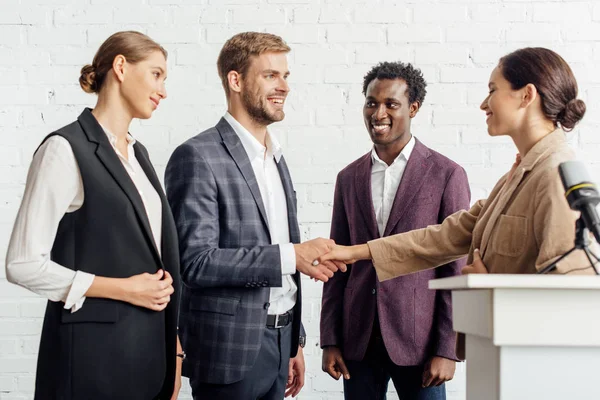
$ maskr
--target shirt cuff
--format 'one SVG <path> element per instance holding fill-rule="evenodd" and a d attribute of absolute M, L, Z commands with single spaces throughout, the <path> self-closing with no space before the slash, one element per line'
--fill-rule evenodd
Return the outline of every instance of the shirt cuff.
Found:
<path fill-rule="evenodd" d="M 279 245 L 280 251 L 280 256 L 282 275 L 291 275 L 295 274 L 296 270 L 296 256 L 294 247 L 294 243 L 288 243 Z"/>
<path fill-rule="evenodd" d="M 81 271 L 76 271 L 76 273 L 65 301 L 64 309 L 70 309 L 72 313 L 76 312 L 82 307 L 85 300 L 86 299 L 85 294 L 92 284 L 94 279 L 95 275 Z"/>

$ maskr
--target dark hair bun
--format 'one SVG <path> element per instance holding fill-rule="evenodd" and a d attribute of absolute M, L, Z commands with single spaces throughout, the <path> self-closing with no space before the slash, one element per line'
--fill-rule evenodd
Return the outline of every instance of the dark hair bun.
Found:
<path fill-rule="evenodd" d="M 96 78 L 96 72 L 93 66 L 88 64 L 84 66 L 81 70 L 81 74 L 79 80 L 80 85 L 85 92 L 90 93 L 97 93 L 98 89 Z"/>
<path fill-rule="evenodd" d="M 573 129 L 578 122 L 582 119 L 586 111 L 586 105 L 582 100 L 578 99 L 571 99 L 566 105 L 563 111 L 558 114 L 557 119 L 561 126 L 565 131 L 569 131 Z"/>

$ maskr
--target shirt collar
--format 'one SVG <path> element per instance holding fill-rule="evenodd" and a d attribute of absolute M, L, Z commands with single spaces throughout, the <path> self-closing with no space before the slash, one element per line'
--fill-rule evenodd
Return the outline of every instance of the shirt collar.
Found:
<path fill-rule="evenodd" d="M 266 140 L 267 147 L 266 148 L 243 126 L 228 112 L 226 112 L 223 118 L 230 124 L 239 138 L 248 156 L 251 161 L 259 156 L 263 156 L 265 150 L 267 150 L 267 157 L 273 156 L 278 163 L 282 156 L 282 147 L 275 137 L 267 131 Z"/>
<path fill-rule="evenodd" d="M 113 147 L 116 146 L 117 138 L 117 136 L 107 129 L 104 125 L 100 124 L 101 127 L 105 133 L 109 141 Z M 136 143 L 136 139 L 128 132 L 126 138 L 128 145 L 129 146 L 127 147 L 132 146 Z"/>
<path fill-rule="evenodd" d="M 567 142 L 565 133 L 561 128 L 557 128 L 552 132 L 541 139 L 522 157 L 520 165 L 525 171 L 529 171 L 533 169 L 536 164 L 557 149 L 567 145 Z"/>
<path fill-rule="evenodd" d="M 410 157 L 415 146 L 415 138 L 411 134 L 411 138 L 405 146 L 400 153 L 394 160 L 390 166 L 394 165 L 400 158 L 404 158 L 405 161 L 408 161 Z M 381 164 L 388 168 L 388 166 L 386 163 L 380 159 L 374 146 L 371 153 L 372 164 Z"/>

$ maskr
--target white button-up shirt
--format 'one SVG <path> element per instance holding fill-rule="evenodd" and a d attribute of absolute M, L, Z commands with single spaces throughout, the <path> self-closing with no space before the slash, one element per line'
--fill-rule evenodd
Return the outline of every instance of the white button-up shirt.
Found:
<path fill-rule="evenodd" d="M 65 301 L 65 308 L 74 312 L 81 308 L 85 300 L 85 294 L 91 285 L 95 275 L 78 270 L 67 268 L 51 260 L 50 255 L 59 224 L 65 213 L 71 213 L 81 208 L 84 202 L 84 188 L 79 168 L 70 144 L 65 138 L 55 135 L 46 140 L 35 154 L 28 173 L 25 190 L 19 211 L 17 215 L 9 244 L 6 259 L 6 273 L 8 280 L 52 301 Z M 109 141 L 139 192 L 146 210 L 157 249 L 161 250 L 162 214 L 162 207 L 159 195 L 151 184 L 135 157 L 134 149 L 135 139 L 128 134 L 128 161 L 116 148 L 116 137 L 104 129 Z"/>
<path fill-rule="evenodd" d="M 278 244 L 280 248 L 280 256 L 282 275 L 282 287 L 271 287 L 268 314 L 281 314 L 293 308 L 296 302 L 297 287 L 292 276 L 296 271 L 296 260 L 294 247 L 290 240 L 286 196 L 276 163 L 282 158 L 282 149 L 275 137 L 267 133 L 266 140 L 267 147 L 262 144 L 230 114 L 226 113 L 224 118 L 232 127 L 238 136 L 248 156 L 257 181 L 261 196 L 267 215 L 269 230 L 272 244 Z"/>
<path fill-rule="evenodd" d="M 374 147 L 371 153 L 372 163 L 371 180 L 372 200 L 380 236 L 383 236 L 397 192 L 399 186 L 408 161 L 415 145 L 415 138 L 412 136 L 401 152 L 389 166 L 379 158 Z"/>

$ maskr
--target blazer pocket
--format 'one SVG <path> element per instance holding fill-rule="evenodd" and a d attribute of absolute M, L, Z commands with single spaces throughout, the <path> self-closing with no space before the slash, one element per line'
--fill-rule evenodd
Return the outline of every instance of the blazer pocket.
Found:
<path fill-rule="evenodd" d="M 528 221 L 526 217 L 518 216 L 500 215 L 498 225 L 494 228 L 496 232 L 494 239 L 493 247 L 496 252 L 501 255 L 512 257 L 518 256 L 522 253 L 526 246 Z"/>
<path fill-rule="evenodd" d="M 73 313 L 69 310 L 62 309 L 61 320 L 62 323 L 87 323 L 91 322 L 100 323 L 115 323 L 118 319 L 118 305 L 115 301 L 103 299 L 95 299 L 87 298 L 84 302 L 82 308 Z"/>
<path fill-rule="evenodd" d="M 201 295 L 191 297 L 190 309 L 194 311 L 198 311 L 215 313 L 229 315 L 235 315 L 240 302 L 240 298 L 228 297 L 221 297 Z"/>

